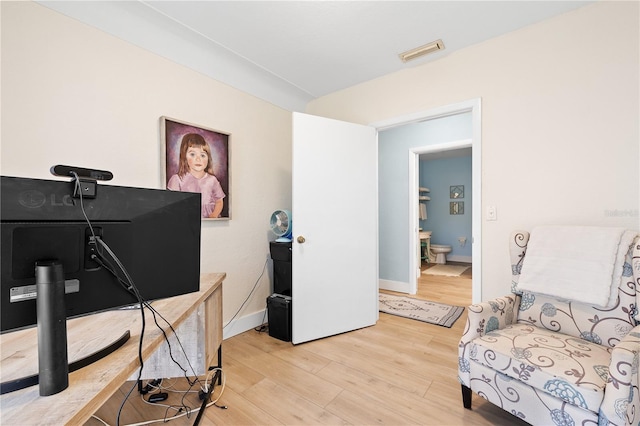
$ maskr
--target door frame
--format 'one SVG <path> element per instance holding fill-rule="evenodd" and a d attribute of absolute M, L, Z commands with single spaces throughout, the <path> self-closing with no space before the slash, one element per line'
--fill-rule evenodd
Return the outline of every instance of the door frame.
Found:
<path fill-rule="evenodd" d="M 411 194 L 417 194 L 418 189 L 419 153 L 434 152 L 471 146 L 472 150 L 472 195 L 473 199 L 472 214 L 472 303 L 479 303 L 482 299 L 482 257 L 481 244 L 482 230 L 481 226 L 482 204 L 481 160 L 482 156 L 481 141 L 481 97 L 469 100 L 393 118 L 369 124 L 379 132 L 391 128 L 423 121 L 436 119 L 463 113 L 471 112 L 472 122 L 472 134 L 470 145 L 468 140 L 431 145 L 427 147 L 417 148 L 412 148 L 408 151 L 409 161 L 409 169 L 407 185 Z M 418 232 L 417 197 L 409 197 L 409 216 L 407 232 L 409 233 L 409 253 L 414 253 L 418 243 Z M 409 275 L 408 292 L 414 295 L 417 291 L 417 257 L 412 255 L 409 260 Z"/>
<path fill-rule="evenodd" d="M 465 139 L 463 140 L 434 144 L 426 146 L 410 148 L 409 153 L 409 194 L 417 194 L 419 189 L 420 159 L 420 155 L 456 150 L 466 148 L 473 148 L 473 139 Z M 410 260 L 409 269 L 414 272 L 410 275 L 409 284 L 409 294 L 417 294 L 417 282 L 420 276 L 421 263 L 419 253 L 419 234 L 418 198 L 409 196 L 409 229 L 410 235 L 409 242 L 417 253 Z M 473 219 L 473 207 L 475 203 L 474 182 L 474 176 L 472 176 L 472 237 L 474 232 Z M 474 257 L 472 252 L 472 267 Z"/>

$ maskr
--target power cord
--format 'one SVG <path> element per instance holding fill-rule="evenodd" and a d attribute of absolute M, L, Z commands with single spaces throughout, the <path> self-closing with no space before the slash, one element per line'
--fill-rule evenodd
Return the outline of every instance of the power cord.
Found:
<path fill-rule="evenodd" d="M 239 308 L 230 320 L 223 326 L 223 330 L 227 328 L 239 314 L 240 313 L 255 291 L 258 285 L 266 270 L 266 267 L 269 259 L 267 258 L 264 263 L 262 271 L 260 275 L 257 279 L 252 289 L 249 294 L 243 302 Z"/>
<path fill-rule="evenodd" d="M 104 255 L 102 249 L 106 249 L 126 278 L 126 283 L 128 291 L 133 291 L 140 304 L 141 322 L 141 330 L 138 347 L 138 357 L 140 366 L 138 372 L 138 376 L 136 382 L 140 380 L 144 364 L 142 353 L 142 346 L 146 324 L 145 320 L 144 307 L 141 297 L 133 281 L 124 267 L 117 257 L 106 244 L 101 239 L 96 236 L 94 229 L 87 215 L 84 207 L 82 191 L 80 183 L 80 179 L 76 172 L 71 172 L 75 180 L 75 187 L 79 197 L 81 210 L 90 230 L 92 239 L 90 240 L 95 246 L 95 251 L 92 255 L 93 260 L 102 259 Z M 118 426 L 120 425 L 120 417 L 124 406 L 136 385 L 135 383 L 123 400 L 119 408 L 116 422 Z M 121 283 L 125 283 L 116 273 L 115 275 Z"/>
<path fill-rule="evenodd" d="M 122 401 L 117 414 L 116 424 L 120 426 L 120 419 L 124 406 L 135 388 L 140 387 L 142 371 L 144 366 L 142 354 L 142 346 L 146 324 L 144 309 L 149 309 L 153 316 L 156 326 L 160 329 L 169 348 L 169 353 L 172 361 L 184 372 L 184 376 L 191 389 L 199 380 L 182 344 L 173 327 L 149 302 L 143 299 L 138 289 L 124 266 L 115 254 L 101 237 L 96 235 L 93 227 L 85 211 L 82 192 L 78 175 L 72 171 L 75 180 L 76 192 L 79 196 L 80 202 L 80 208 L 91 233 L 89 244 L 95 245 L 91 258 L 111 273 L 126 290 L 137 298 L 141 315 L 141 330 L 138 348 L 139 367 L 137 379 Z M 168 337 L 164 329 L 159 325 L 156 315 L 160 317 L 170 328 L 184 354 L 188 364 L 195 377 L 192 382 L 189 378 L 186 369 L 174 358 L 172 348 Z M 182 406 L 168 408 L 164 419 L 150 422 L 139 423 L 139 425 L 149 424 L 161 421 L 165 422 L 169 420 L 187 415 L 189 417 L 192 410 L 184 404 L 184 398 L 188 392 L 184 392 L 182 399 Z M 232 319 L 227 325 L 238 315 L 255 290 L 266 269 L 268 258 L 264 265 L 263 269 L 252 290 Z M 202 406 L 195 410 L 202 412 L 208 406 L 215 405 L 222 394 L 225 384 L 225 377 L 222 375 L 223 382 L 220 397 L 207 405 L 204 398 Z M 167 419 L 168 409 L 176 409 L 181 414 Z M 157 387 L 161 382 L 160 378 L 155 383 L 151 381 L 151 387 Z M 167 399 L 164 395 L 160 397 L 156 396 L 156 401 Z M 210 371 L 218 371 L 222 374 L 222 370 L 218 368 L 211 368 Z M 209 398 L 214 386 L 213 385 L 207 394 Z M 117 269 L 112 265 L 110 258 L 116 263 Z M 207 378 L 203 389 L 208 389 Z M 117 270 L 121 271 L 124 277 L 117 273 Z M 93 416 L 105 424 L 103 420 Z M 108 252 L 108 258 L 103 252 Z"/>
<path fill-rule="evenodd" d="M 253 329 L 257 332 L 260 333 L 267 332 L 269 328 L 269 327 L 268 323 L 265 322 L 268 308 L 268 305 L 265 305 L 265 309 L 262 320 L 261 325 Z"/>
<path fill-rule="evenodd" d="M 203 413 L 205 409 L 214 406 L 221 409 L 227 409 L 227 405 L 217 405 L 224 392 L 226 385 L 226 375 L 222 369 L 215 367 L 211 367 L 204 380 L 204 384 L 199 393 L 199 397 L 203 402 L 200 407 L 192 408 L 184 403 L 184 395 L 182 399 L 182 405 L 174 405 L 154 403 L 150 403 L 141 397 L 145 404 L 162 407 L 166 409 L 164 418 L 150 420 L 126 425 L 124 426 L 142 426 L 157 423 L 166 423 L 179 418 L 185 417 L 190 418 L 193 413 Z M 222 382 L 219 395 L 213 400 L 209 401 L 205 396 L 213 394 L 218 373 L 221 374 Z M 110 426 L 107 422 L 95 415 L 91 416 L 106 426 Z M 193 391 L 189 390 L 185 391 L 178 391 L 174 390 L 173 392 L 182 392 L 186 394 Z M 169 416 L 170 411 L 176 411 L 176 415 Z M 194 426 L 198 424 L 199 419 L 195 419 Z M 190 388 L 192 387 L 191 383 L 187 382 Z"/>
<path fill-rule="evenodd" d="M 143 301 L 142 304 L 151 312 L 157 328 L 161 331 L 169 349 L 169 354 L 171 359 L 183 372 L 188 381 L 188 372 L 175 358 L 173 354 L 173 349 L 165 330 L 158 322 L 157 316 L 159 316 L 171 330 L 183 354 L 185 354 L 185 358 L 194 376 L 196 375 L 195 371 L 189 359 L 186 355 L 186 352 L 178 335 L 172 325 L 147 301 Z M 133 291 L 129 285 L 117 274 L 112 264 L 105 258 L 96 257 L 92 259 L 101 266 L 113 274 L 123 286 L 126 290 L 133 293 Z M 105 244 L 99 237 L 95 237 L 100 244 Z"/>
<path fill-rule="evenodd" d="M 155 389 L 158 389 L 159 387 L 162 383 L 162 379 L 155 379 L 151 381 L 149 381 L 143 388 L 141 380 L 138 383 L 138 391 L 141 395 L 145 395 Z"/>
<path fill-rule="evenodd" d="M 76 193 L 79 194 L 80 206 L 83 215 L 91 233 L 89 244 L 94 246 L 94 250 L 90 257 L 113 275 L 123 287 L 135 297 L 138 301 L 141 315 L 141 329 L 138 347 L 138 357 L 140 365 L 136 382 L 125 396 L 119 408 L 116 422 L 119 426 L 122 411 L 128 399 L 135 388 L 140 381 L 144 364 L 142 353 L 142 345 L 144 337 L 146 325 L 146 320 L 144 310 L 145 306 L 152 312 L 155 324 L 161 330 L 169 348 L 169 353 L 173 362 L 179 366 L 183 371 L 188 382 L 193 385 L 187 375 L 187 370 L 175 360 L 168 337 L 165 331 L 158 323 L 156 314 L 162 318 L 169 326 L 173 332 L 179 344 L 192 371 L 195 376 L 195 372 L 178 337 L 170 323 L 161 315 L 146 301 L 142 297 L 133 280 L 120 260 L 101 237 L 97 236 L 84 208 L 83 195 L 80 184 L 79 176 L 75 172 L 71 172 L 75 179 L 75 185 Z M 111 260 L 117 265 L 117 269 L 112 265 Z M 123 277 L 116 272 L 121 270 Z M 104 253 L 108 253 L 108 258 Z"/>

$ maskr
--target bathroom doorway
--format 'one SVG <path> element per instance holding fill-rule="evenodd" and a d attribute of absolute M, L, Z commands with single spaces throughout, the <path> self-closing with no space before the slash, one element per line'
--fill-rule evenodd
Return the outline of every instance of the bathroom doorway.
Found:
<path fill-rule="evenodd" d="M 472 100 L 371 124 L 378 129 L 380 163 L 379 172 L 379 192 L 380 196 L 379 219 L 379 261 L 380 271 L 379 288 L 416 295 L 418 273 L 420 264 L 418 257 L 419 240 L 418 235 L 418 187 L 419 155 L 467 148 L 471 148 L 473 183 L 472 188 L 468 188 L 476 202 L 466 208 L 471 210 L 473 227 L 471 239 L 465 243 L 471 245 L 473 271 L 472 298 L 474 302 L 481 300 L 481 229 L 480 225 L 481 177 L 481 122 L 480 99 Z M 442 127 L 448 127 L 447 133 L 449 142 L 426 142 L 422 138 L 410 143 L 407 136 L 411 128 L 423 122 L 437 123 Z M 455 132 L 456 128 L 439 123 L 449 123 L 464 115 L 469 131 Z"/>
<path fill-rule="evenodd" d="M 442 150 L 437 149 L 438 144 L 425 151 L 416 150 L 419 158 L 417 173 L 420 191 L 418 199 L 419 207 L 418 221 L 419 231 L 417 266 L 417 297 L 451 304 L 460 290 L 465 289 L 467 296 L 462 306 L 468 306 L 471 301 L 472 279 L 472 208 L 474 200 L 472 195 L 472 140 L 460 140 L 456 144 L 464 147 Z M 446 264 L 439 263 L 446 259 Z"/>

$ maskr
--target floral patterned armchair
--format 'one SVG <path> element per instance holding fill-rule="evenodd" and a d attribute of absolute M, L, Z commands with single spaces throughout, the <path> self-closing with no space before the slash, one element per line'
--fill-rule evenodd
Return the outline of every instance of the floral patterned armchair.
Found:
<path fill-rule="evenodd" d="M 472 391 L 532 425 L 572 425 L 576 424 L 611 425 L 640 425 L 640 381 L 638 372 L 640 352 L 640 317 L 638 310 L 640 295 L 640 239 L 636 237 L 626 257 L 615 306 L 606 309 L 527 292 L 518 292 L 517 285 L 529 238 L 529 232 L 516 232 L 511 236 L 510 248 L 512 268 L 512 294 L 487 302 L 470 305 L 464 333 L 459 344 L 459 379 L 462 385 L 463 406 L 470 409 Z"/>

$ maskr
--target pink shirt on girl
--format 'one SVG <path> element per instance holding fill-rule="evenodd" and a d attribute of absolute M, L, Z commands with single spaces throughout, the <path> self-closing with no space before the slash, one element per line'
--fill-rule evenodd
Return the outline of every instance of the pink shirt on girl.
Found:
<path fill-rule="evenodd" d="M 204 177 L 200 179 L 195 178 L 192 174 L 186 173 L 181 179 L 177 174 L 173 175 L 166 186 L 170 190 L 201 193 L 201 209 L 202 217 L 209 217 L 213 211 L 216 201 L 225 197 L 225 194 L 217 178 L 210 174 L 206 173 Z"/>

